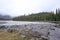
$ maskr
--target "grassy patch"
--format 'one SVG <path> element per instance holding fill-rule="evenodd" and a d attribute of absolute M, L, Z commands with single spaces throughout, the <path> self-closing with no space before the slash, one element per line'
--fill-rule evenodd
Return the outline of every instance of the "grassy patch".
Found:
<path fill-rule="evenodd" d="M 22 33 L 16 32 L 11 32 L 13 33 L 2 31 L 0 31 L 0 40 L 28 40 L 33 37 L 32 35 L 28 34 L 27 33 L 26 37 L 21 37 Z"/>

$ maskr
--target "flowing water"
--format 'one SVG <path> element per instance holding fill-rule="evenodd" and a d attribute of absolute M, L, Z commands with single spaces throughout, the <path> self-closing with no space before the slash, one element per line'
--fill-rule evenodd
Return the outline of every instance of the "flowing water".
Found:
<path fill-rule="evenodd" d="M 17 25 L 28 24 L 50 24 L 52 23 L 44 22 L 37 22 L 25 21 L 0 21 L 0 24 L 7 25 L 14 25 L 12 24 Z"/>

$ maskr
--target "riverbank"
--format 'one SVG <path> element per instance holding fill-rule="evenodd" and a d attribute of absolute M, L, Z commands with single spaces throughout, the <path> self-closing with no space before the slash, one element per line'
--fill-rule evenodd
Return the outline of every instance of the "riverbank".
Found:
<path fill-rule="evenodd" d="M 32 39 L 32 40 L 40 40 L 40 39 L 46 39 L 47 40 L 48 39 L 48 30 L 50 26 L 50 23 L 48 23 L 46 22 L 46 23 L 43 23 L 43 22 L 29 22 L 29 23 L 26 23 L 26 22 L 25 23 L 22 23 L 22 25 L 20 24 L 19 25 L 16 25 L 15 24 L 13 25 L 13 24 L 10 25 L 10 24 L 8 25 L 6 24 L 6 25 L 2 24 L 0 25 L 0 30 L 4 30 L 5 32 L 8 32 L 6 34 L 3 34 L 3 36 L 11 32 L 13 32 L 15 34 L 14 32 L 20 33 L 23 34 L 21 35 L 23 37 L 22 39 L 25 39 L 26 40 L 30 39 L 30 40 Z M 26 36 L 28 36 L 26 37 Z M 37 38 L 35 39 L 35 38 Z M 48 26 L 49 26 L 49 27 Z M 31 35 L 31 36 L 30 36 Z M 24 37 L 25 37 L 25 38 Z"/>
<path fill-rule="evenodd" d="M 11 39 L 11 40 L 20 40 L 21 39 L 21 40 L 49 40 L 49 38 L 51 39 L 53 34 L 52 30 L 57 31 L 57 33 L 60 32 L 56 30 L 57 27 L 56 28 L 54 23 L 49 23 L 49 22 L 26 22 L 24 23 L 24 22 L 18 22 L 19 24 L 18 26 L 17 23 L 14 22 L 15 23 L 14 25 L 12 24 L 10 25 L 10 24 L 2 24 L 0 25 L 0 30 L 3 30 L 3 31 L 0 31 L 1 35 L 4 36 L 6 39 L 7 40 L 7 39 L 10 40 Z M 8 35 L 11 35 L 9 36 L 9 39 L 8 39 Z M 15 35 L 15 33 L 19 35 Z M 55 36 L 59 37 L 58 35 Z M 2 38 L 2 40 L 5 40 Z M 13 34 L 14 36 L 12 36 Z M 11 36 L 13 37 L 11 38 Z M 50 38 L 49 36 L 51 36 Z M 16 37 L 16 39 L 15 38 Z M 10 22 L 11 23 L 11 22 Z M 2 34 L 3 33 L 3 34 Z M 5 36 L 6 36 L 6 37 Z M 17 36 L 17 37 L 16 37 Z M 1 38 L 1 37 L 0 37 Z M 57 39 L 58 40 L 58 39 Z"/>
<path fill-rule="evenodd" d="M 60 21 L 49 21 L 52 23 L 60 24 Z"/>

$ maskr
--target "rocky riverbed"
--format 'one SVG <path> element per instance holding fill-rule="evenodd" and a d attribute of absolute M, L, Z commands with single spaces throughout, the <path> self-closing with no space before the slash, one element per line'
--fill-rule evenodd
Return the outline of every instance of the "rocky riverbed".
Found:
<path fill-rule="evenodd" d="M 4 24 L 0 25 L 0 30 L 3 30 L 9 32 L 18 32 L 22 34 L 20 35 L 23 39 L 24 38 L 28 37 L 29 38 L 25 40 L 59 40 L 60 38 L 59 39 L 60 35 L 59 33 L 60 33 L 59 29 L 58 27 L 57 29 L 58 25 L 56 27 L 56 24 L 52 23 L 45 22 L 43 23 L 44 22 L 38 23 L 32 23 L 30 22 L 29 24 L 25 24 L 19 25 L 21 24 L 17 25 L 16 24 L 12 25 L 6 25 Z"/>

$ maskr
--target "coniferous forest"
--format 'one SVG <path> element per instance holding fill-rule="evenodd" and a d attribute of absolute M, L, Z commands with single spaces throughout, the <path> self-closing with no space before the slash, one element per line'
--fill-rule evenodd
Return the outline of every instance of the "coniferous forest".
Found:
<path fill-rule="evenodd" d="M 24 15 L 16 17 L 13 18 L 14 21 L 60 21 L 60 9 L 56 9 L 56 12 L 41 12 L 33 14 L 28 15 Z"/>

